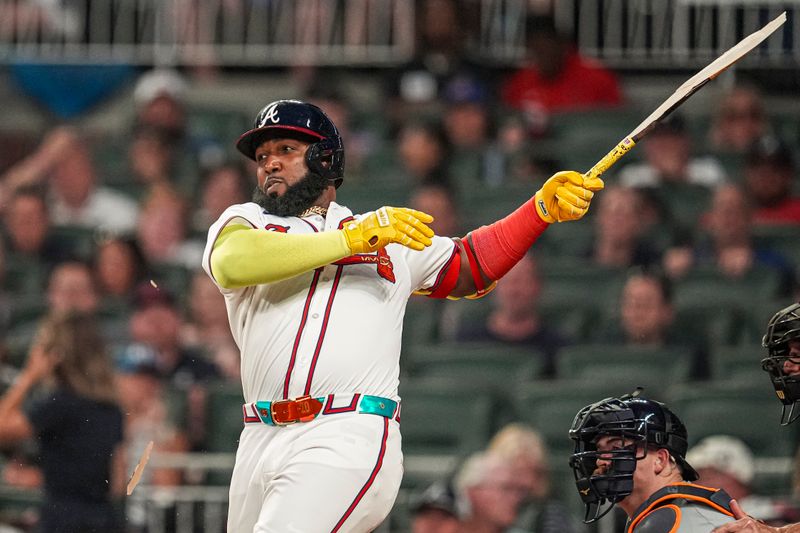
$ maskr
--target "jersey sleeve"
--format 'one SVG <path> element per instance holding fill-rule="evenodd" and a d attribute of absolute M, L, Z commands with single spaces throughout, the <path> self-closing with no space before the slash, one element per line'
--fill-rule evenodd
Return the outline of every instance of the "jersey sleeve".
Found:
<path fill-rule="evenodd" d="M 214 283 L 223 291 L 228 290 L 219 286 L 213 274 L 211 266 L 211 257 L 214 245 L 221 231 L 228 225 L 233 223 L 237 223 L 250 226 L 255 229 L 259 226 L 259 207 L 255 204 L 250 203 L 248 204 L 239 204 L 228 207 L 212 225 L 209 229 L 206 243 L 202 259 L 202 267 L 206 273 L 210 276 Z"/>
<path fill-rule="evenodd" d="M 433 290 L 444 276 L 452 261 L 457 257 L 455 240 L 447 237 L 434 236 L 432 244 L 420 252 L 403 247 L 409 267 L 412 290 Z"/>

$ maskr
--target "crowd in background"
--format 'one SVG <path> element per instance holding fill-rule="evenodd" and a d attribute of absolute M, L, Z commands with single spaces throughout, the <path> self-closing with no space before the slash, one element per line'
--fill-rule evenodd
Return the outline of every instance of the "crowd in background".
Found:
<path fill-rule="evenodd" d="M 248 201 L 255 183 L 252 163 L 232 154 L 235 139 L 192 130 L 191 75 L 168 70 L 142 72 L 133 94 L 134 122 L 115 138 L 98 138 L 75 122 L 48 128 L 29 152 L 0 171 L 0 277 L 1 378 L 8 389 L 23 376 L 36 375 L 35 383 L 53 378 L 52 362 L 31 370 L 41 356 L 42 337 L 64 316 L 89 316 L 106 341 L 86 346 L 109 361 L 106 378 L 114 374 L 114 392 L 78 394 L 123 415 L 108 443 L 130 468 L 151 440 L 158 452 L 208 451 L 207 398 L 210 387 L 239 384 L 239 354 L 228 327 L 223 296 L 199 267 L 207 229 L 228 205 Z M 751 299 L 774 312 L 785 301 L 797 300 L 796 255 L 780 237 L 800 228 L 800 183 L 797 179 L 797 139 L 784 134 L 757 84 L 740 84 L 724 92 L 707 115 L 699 118 L 678 114 L 655 127 L 628 158 L 603 177 L 607 184 L 590 216 L 573 231 L 560 228 L 542 238 L 485 301 L 468 303 L 481 309 L 474 313 L 458 302 L 416 299 L 409 309 L 428 322 L 424 335 L 407 321 L 408 334 L 429 343 L 492 343 L 529 348 L 539 364 L 533 379 L 563 379 L 558 356 L 570 346 L 592 343 L 632 346 L 678 347 L 688 353 L 687 379 L 702 381 L 715 377 L 711 354 L 719 343 L 756 345 L 767 317 L 754 312 L 716 313 L 734 318 L 722 324 L 677 308 L 676 296 L 686 281 L 699 278 L 759 283 Z M 495 69 L 474 61 L 465 53 L 453 2 L 426 2 L 436 16 L 424 17 L 419 53 L 408 65 L 369 74 L 379 81 L 385 107 L 368 116 L 320 72 L 303 93 L 275 96 L 304 98 L 321 106 L 339 127 L 345 142 L 346 170 L 340 202 L 363 209 L 399 202 L 432 214 L 436 233 L 457 237 L 526 200 L 553 170 L 580 169 L 587 157 L 599 156 L 619 139 L 593 138 L 594 155 L 553 148 L 580 133 L 582 116 L 607 119 L 630 111 L 625 86 L 612 71 L 578 53 L 547 19 L 530 19 L 529 62 L 518 69 Z M 415 533 L 458 531 L 566 531 L 580 520 L 548 496 L 549 454 L 536 431 L 515 424 L 499 433 L 483 452 L 466 459 L 450 483 L 435 484 L 415 503 Z M 0 428 L 0 441 L 7 458 L 1 481 L 11 486 L 40 487 L 60 471 L 42 442 L 32 448 L 30 436 L 48 434 L 42 405 L 31 401 L 28 433 Z M 751 453 L 739 442 L 716 441 L 738 453 L 730 464 L 718 464 L 719 452 L 698 449 L 694 467 L 720 468 L 745 490 L 753 478 Z M 576 273 L 585 293 L 558 296 L 545 307 L 542 297 L 567 269 Z M 167 485 L 194 482 L 175 469 L 151 468 L 145 483 Z M 574 316 L 582 299 L 604 312 L 598 317 Z M 613 273 L 619 283 L 596 287 L 598 273 Z M 129 524 L 143 526 L 142 516 L 128 508 Z M 230 117 L 245 132 L 250 118 Z M 576 116 L 578 127 L 558 130 Z M 70 382 L 56 373 L 56 386 Z M 266 102 L 253 102 L 253 114 Z"/>

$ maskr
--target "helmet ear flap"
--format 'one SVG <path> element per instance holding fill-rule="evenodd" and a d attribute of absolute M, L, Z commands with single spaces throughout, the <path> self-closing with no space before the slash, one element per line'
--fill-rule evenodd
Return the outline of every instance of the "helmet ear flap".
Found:
<path fill-rule="evenodd" d="M 319 175 L 330 181 L 338 188 L 341 184 L 343 180 L 344 154 L 341 144 L 334 139 L 328 138 L 312 144 L 308 147 L 305 158 L 308 167 L 311 172 Z"/>

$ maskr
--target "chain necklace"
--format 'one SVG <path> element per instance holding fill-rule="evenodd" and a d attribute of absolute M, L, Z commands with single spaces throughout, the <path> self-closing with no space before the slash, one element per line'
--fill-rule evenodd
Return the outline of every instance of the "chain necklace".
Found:
<path fill-rule="evenodd" d="M 324 218 L 327 213 L 327 208 L 322 207 L 314 205 L 304 210 L 299 216 L 301 218 L 314 214 L 322 216 Z"/>

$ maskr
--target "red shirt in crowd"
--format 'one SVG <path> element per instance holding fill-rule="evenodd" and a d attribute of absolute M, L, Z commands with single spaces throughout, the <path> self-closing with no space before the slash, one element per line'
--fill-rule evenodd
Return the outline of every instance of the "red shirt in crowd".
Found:
<path fill-rule="evenodd" d="M 549 113 L 597 107 L 606 107 L 621 104 L 622 98 L 618 82 L 614 74 L 594 60 L 582 57 L 575 51 L 571 51 L 566 58 L 563 70 L 553 79 L 544 79 L 535 66 L 522 68 L 510 77 L 502 88 L 503 101 L 509 106 L 526 111 L 542 108 Z"/>
<path fill-rule="evenodd" d="M 753 222 L 758 225 L 785 224 L 800 224 L 800 198 L 790 198 L 775 206 L 756 209 L 753 214 Z"/>

